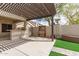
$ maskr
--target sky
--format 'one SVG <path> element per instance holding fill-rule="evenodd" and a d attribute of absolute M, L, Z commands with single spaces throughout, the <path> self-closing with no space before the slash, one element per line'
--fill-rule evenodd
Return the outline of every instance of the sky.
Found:
<path fill-rule="evenodd" d="M 60 19 L 59 24 L 62 25 L 67 25 L 68 24 L 67 21 L 68 21 L 66 17 L 62 16 L 60 16 Z M 40 24 L 48 26 L 48 22 L 43 18 L 42 19 L 34 20 L 32 20 L 33 22 L 40 23 Z M 56 24 L 55 20 L 57 17 L 53 17 L 56 18 L 54 20 L 55 25 Z"/>
<path fill-rule="evenodd" d="M 32 20 L 33 22 L 40 23 L 40 24 L 48 26 L 48 22 L 43 18 L 41 19 Z"/>
<path fill-rule="evenodd" d="M 67 24 L 68 19 L 66 17 L 62 16 L 60 18 L 61 20 L 59 22 L 60 25 L 67 25 L 68 23 Z"/>

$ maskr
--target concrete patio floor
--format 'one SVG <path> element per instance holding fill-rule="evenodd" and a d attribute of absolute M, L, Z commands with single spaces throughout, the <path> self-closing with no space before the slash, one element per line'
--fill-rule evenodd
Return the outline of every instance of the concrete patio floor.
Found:
<path fill-rule="evenodd" d="M 46 42 L 42 42 L 38 41 L 39 42 L 33 41 L 34 42 L 30 41 L 28 42 L 16 47 L 9 50 L 5 51 L 1 53 L 0 52 L 0 56 L 48 56 L 50 52 L 51 51 L 54 44 L 55 40 L 52 42 L 53 41 L 48 42 L 50 41 Z"/>

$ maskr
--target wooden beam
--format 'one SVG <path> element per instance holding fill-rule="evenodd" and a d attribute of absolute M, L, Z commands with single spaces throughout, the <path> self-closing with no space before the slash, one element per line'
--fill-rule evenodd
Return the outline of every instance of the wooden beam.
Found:
<path fill-rule="evenodd" d="M 25 5 L 26 8 L 25 9 L 29 11 L 31 14 L 35 15 L 40 16 L 39 11 L 38 13 L 35 11 L 33 10 L 35 9 L 33 5 L 32 6 L 28 5 Z"/>
<path fill-rule="evenodd" d="M 38 4 L 34 4 L 32 5 L 36 7 L 33 8 L 35 8 L 39 11 L 40 15 L 44 15 L 44 12 L 42 12 L 40 6 L 39 8 Z"/>
<path fill-rule="evenodd" d="M 5 6 L 7 4 L 4 3 L 0 5 L 0 9 L 2 9 L 4 5 Z"/>
<path fill-rule="evenodd" d="M 48 15 L 44 16 L 38 17 L 26 19 L 28 21 L 29 20 L 38 19 L 51 16 L 53 15 Z"/>
<path fill-rule="evenodd" d="M 46 4 L 42 4 L 43 8 L 44 7 L 48 14 L 50 14 L 49 10 L 48 9 L 45 5 Z"/>

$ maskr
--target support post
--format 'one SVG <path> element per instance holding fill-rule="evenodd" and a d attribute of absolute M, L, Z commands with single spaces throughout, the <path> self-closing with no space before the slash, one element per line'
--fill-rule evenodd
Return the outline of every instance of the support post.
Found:
<path fill-rule="evenodd" d="M 50 17 L 52 17 L 51 20 L 51 29 L 52 35 L 51 33 L 52 42 L 54 38 L 53 29 L 53 24 L 54 26 L 53 20 L 53 16 Z"/>
<path fill-rule="evenodd" d="M 24 21 L 24 30 L 26 30 L 27 21 Z"/>

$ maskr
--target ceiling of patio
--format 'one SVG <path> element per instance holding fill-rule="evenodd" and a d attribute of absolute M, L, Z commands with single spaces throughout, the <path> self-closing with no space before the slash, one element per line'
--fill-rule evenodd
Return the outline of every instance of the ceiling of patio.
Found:
<path fill-rule="evenodd" d="M 0 9 L 7 12 L 20 16 L 26 18 L 28 20 L 39 18 L 50 16 L 55 15 L 56 11 L 53 3 L 0 3 Z"/>

